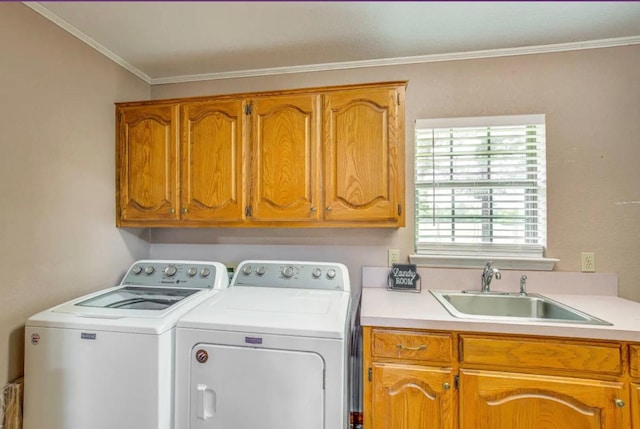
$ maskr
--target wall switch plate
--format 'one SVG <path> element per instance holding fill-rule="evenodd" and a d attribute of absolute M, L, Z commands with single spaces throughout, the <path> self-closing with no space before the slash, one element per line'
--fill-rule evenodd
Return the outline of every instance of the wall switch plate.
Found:
<path fill-rule="evenodd" d="M 593 252 L 582 252 L 581 255 L 581 271 L 584 272 L 595 272 L 595 253 Z"/>
<path fill-rule="evenodd" d="M 400 258 L 399 249 L 395 249 L 389 248 L 388 251 L 388 266 L 393 266 L 391 265 L 396 264 L 400 263 Z"/>

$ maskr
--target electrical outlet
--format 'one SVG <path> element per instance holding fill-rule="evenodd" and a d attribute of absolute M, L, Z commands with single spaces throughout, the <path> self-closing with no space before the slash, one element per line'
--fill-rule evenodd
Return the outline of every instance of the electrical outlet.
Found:
<path fill-rule="evenodd" d="M 595 272 L 595 253 L 593 252 L 582 252 L 581 255 L 581 262 L 582 272 Z"/>
<path fill-rule="evenodd" d="M 389 248 L 388 251 L 388 266 L 392 266 L 393 263 L 397 264 L 400 262 L 400 258 L 399 249 L 395 249 Z"/>

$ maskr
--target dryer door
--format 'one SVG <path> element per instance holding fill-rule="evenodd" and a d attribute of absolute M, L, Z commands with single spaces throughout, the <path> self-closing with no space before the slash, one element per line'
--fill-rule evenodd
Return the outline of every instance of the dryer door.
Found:
<path fill-rule="evenodd" d="M 321 356 L 312 352 L 266 349 L 206 344 L 198 344 L 192 350 L 190 389 L 190 429 L 301 429 L 324 429 L 324 362 Z"/>

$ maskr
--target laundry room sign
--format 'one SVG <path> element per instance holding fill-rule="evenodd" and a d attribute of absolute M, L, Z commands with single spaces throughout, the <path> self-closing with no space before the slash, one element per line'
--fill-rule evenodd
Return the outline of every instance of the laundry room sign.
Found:
<path fill-rule="evenodd" d="M 396 290 L 416 292 L 420 292 L 421 288 L 421 282 L 419 274 L 417 272 L 417 268 L 415 264 L 393 264 L 389 273 L 388 280 L 388 290 Z"/>

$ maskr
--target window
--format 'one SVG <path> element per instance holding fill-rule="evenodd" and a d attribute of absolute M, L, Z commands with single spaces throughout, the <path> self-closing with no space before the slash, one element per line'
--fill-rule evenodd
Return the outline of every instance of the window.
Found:
<path fill-rule="evenodd" d="M 415 193 L 416 220 L 415 229 L 415 245 L 417 254 L 460 256 L 477 256 L 483 258 L 542 258 L 546 242 L 546 184 L 545 115 L 520 115 L 512 116 L 416 120 Z"/>

